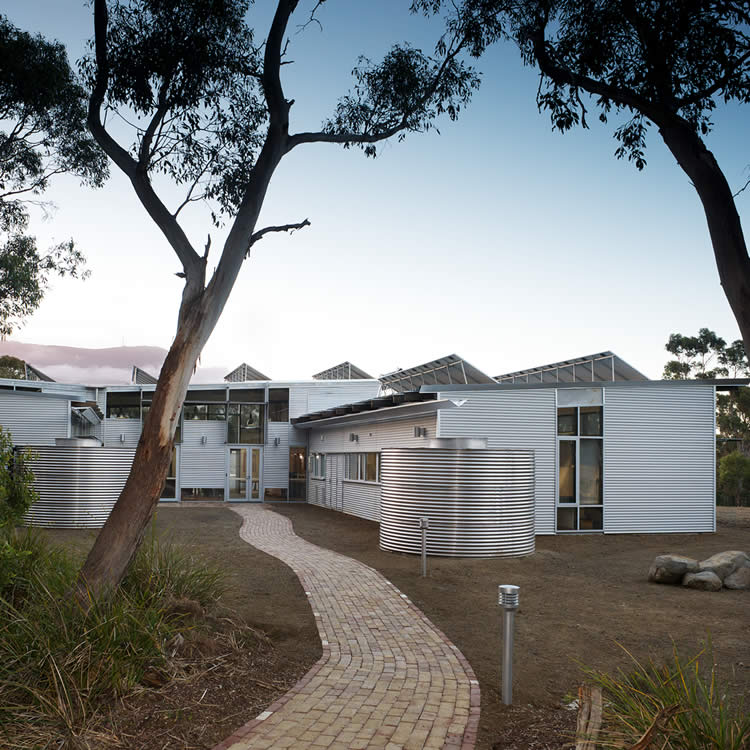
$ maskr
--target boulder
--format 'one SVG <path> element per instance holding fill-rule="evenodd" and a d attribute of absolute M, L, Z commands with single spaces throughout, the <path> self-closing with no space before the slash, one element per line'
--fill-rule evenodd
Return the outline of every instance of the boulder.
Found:
<path fill-rule="evenodd" d="M 697 572 L 685 574 L 682 583 L 683 586 L 695 589 L 707 591 L 719 591 L 722 587 L 722 581 L 715 573 L 710 570 L 705 570 Z"/>
<path fill-rule="evenodd" d="M 700 572 L 705 571 L 711 571 L 722 581 L 738 569 L 746 564 L 750 563 L 750 559 L 746 553 L 736 550 L 732 550 L 718 553 L 699 563 L 698 569 Z"/>
<path fill-rule="evenodd" d="M 679 555 L 667 554 L 656 557 L 649 571 L 648 578 L 652 582 L 668 584 L 679 584 L 686 573 L 698 572 L 698 561 L 688 557 Z"/>
<path fill-rule="evenodd" d="M 750 590 L 750 564 L 745 564 L 726 577 L 723 582 L 724 586 L 729 589 L 740 590 Z"/>

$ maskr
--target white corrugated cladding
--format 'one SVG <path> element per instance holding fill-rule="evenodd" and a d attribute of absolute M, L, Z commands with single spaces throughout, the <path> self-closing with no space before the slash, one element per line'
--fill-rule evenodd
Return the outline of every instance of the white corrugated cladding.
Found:
<path fill-rule="evenodd" d="M 67 438 L 70 424 L 70 407 L 68 399 L 55 397 L 46 397 L 32 393 L 23 393 L 7 391 L 0 391 L 0 425 L 11 434 L 13 443 L 17 445 L 29 445 L 54 446 L 56 437 Z"/>
<path fill-rule="evenodd" d="M 425 440 L 437 437 L 437 417 L 433 414 L 424 415 L 398 421 L 368 424 L 363 423 L 323 430 L 310 429 L 309 451 L 314 452 L 332 453 L 337 452 L 369 452 L 378 451 L 384 447 L 423 447 Z M 417 426 L 427 428 L 427 437 L 414 438 L 414 430 Z M 350 434 L 358 435 L 358 442 L 350 442 Z"/>
<path fill-rule="evenodd" d="M 286 383 L 279 381 L 274 381 L 271 387 L 290 387 L 290 399 L 289 408 L 290 418 L 295 418 L 305 414 L 339 405 L 354 403 L 377 397 L 381 384 L 376 380 L 355 380 L 351 381 L 316 381 L 305 383 Z"/>
<path fill-rule="evenodd" d="M 307 499 L 308 503 L 318 505 L 323 507 L 327 507 L 326 496 L 326 481 L 322 479 L 308 479 L 308 492 Z"/>
<path fill-rule="evenodd" d="M 715 522 L 715 396 L 713 386 L 668 384 L 643 387 L 606 388 L 604 414 L 604 531 L 611 533 L 644 533 L 713 531 Z"/>
<path fill-rule="evenodd" d="M 183 420 L 180 468 L 180 486 L 184 488 L 224 488 L 226 476 L 226 421 L 192 420 Z M 206 444 L 201 443 L 202 436 L 206 436 Z"/>
<path fill-rule="evenodd" d="M 439 394 L 438 398 L 466 399 L 466 403 L 459 408 L 440 410 L 438 422 L 438 437 L 466 437 L 487 438 L 487 447 L 492 449 L 533 450 L 535 457 L 535 529 L 537 534 L 555 534 L 556 470 L 556 411 L 555 388 L 532 390 L 517 389 L 504 391 L 494 390 L 450 392 Z"/>
<path fill-rule="evenodd" d="M 283 489 L 288 489 L 289 477 L 289 425 L 285 423 L 279 423 L 269 422 L 267 426 L 268 433 L 263 454 L 263 484 L 264 488 Z M 274 438 L 279 438 L 279 445 L 274 445 Z"/>
<path fill-rule="evenodd" d="M 342 485 L 345 469 L 345 456 L 342 454 L 328 454 L 326 460 L 326 497 L 329 507 L 339 511 L 343 510 L 343 492 Z"/>
<path fill-rule="evenodd" d="M 343 485 L 343 508 L 344 512 L 369 520 L 378 522 L 380 518 L 380 508 L 381 488 L 379 484 L 350 481 L 344 480 Z"/>
<path fill-rule="evenodd" d="M 104 420 L 104 443 L 105 447 L 113 447 L 136 448 L 140 438 L 142 426 L 140 419 L 130 419 L 110 418 Z M 120 435 L 124 435 L 124 441 L 120 440 Z"/>

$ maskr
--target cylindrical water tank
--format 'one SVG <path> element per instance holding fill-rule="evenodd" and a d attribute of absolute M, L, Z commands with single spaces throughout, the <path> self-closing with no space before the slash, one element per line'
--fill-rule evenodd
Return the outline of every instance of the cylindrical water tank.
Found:
<path fill-rule="evenodd" d="M 35 476 L 34 487 L 41 498 L 31 508 L 25 519 L 28 524 L 41 527 L 96 528 L 103 526 L 121 492 L 130 471 L 135 453 L 135 449 L 71 446 L 57 446 L 51 447 L 29 446 L 35 458 L 31 466 Z"/>
<path fill-rule="evenodd" d="M 534 451 L 428 447 L 424 448 L 386 448 L 381 451 L 381 484 L 380 545 L 383 549 L 417 554 L 421 551 L 420 517 L 428 517 L 427 555 L 466 557 L 497 557 L 526 555 L 535 552 L 534 511 Z"/>

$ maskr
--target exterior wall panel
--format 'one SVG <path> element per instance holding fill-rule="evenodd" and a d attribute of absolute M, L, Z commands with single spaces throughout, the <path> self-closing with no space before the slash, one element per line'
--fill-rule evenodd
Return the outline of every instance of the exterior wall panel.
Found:
<path fill-rule="evenodd" d="M 464 391 L 438 394 L 438 398 L 459 398 L 468 400 L 459 408 L 439 411 L 439 437 L 457 437 L 486 438 L 488 449 L 521 450 L 534 450 L 535 504 L 535 528 L 537 534 L 555 534 L 556 472 L 556 411 L 555 388 L 541 390 L 485 391 Z"/>
<path fill-rule="evenodd" d="M 18 394 L 0 391 L 0 422 L 5 430 L 10 431 L 14 445 L 27 445 L 54 446 L 56 437 L 67 438 L 70 424 L 70 412 L 69 401 L 63 398 L 47 398 L 33 394 Z"/>
<path fill-rule="evenodd" d="M 263 457 L 263 484 L 265 488 L 288 489 L 289 477 L 289 437 L 290 431 L 288 423 L 268 423 L 267 430 L 267 442 L 264 448 Z M 279 446 L 274 445 L 274 438 L 279 438 Z"/>
<path fill-rule="evenodd" d="M 309 479 L 308 484 L 307 501 L 311 504 L 323 507 L 327 507 L 326 496 L 326 481 L 323 479 Z"/>
<path fill-rule="evenodd" d="M 361 482 L 343 480 L 343 512 L 379 523 L 380 517 L 381 485 Z"/>
<path fill-rule="evenodd" d="M 321 410 L 334 406 L 357 402 L 376 397 L 379 393 L 380 383 L 376 380 L 357 380 L 353 381 L 337 381 L 333 383 L 324 381 L 305 383 L 287 383 L 274 381 L 272 387 L 290 387 L 290 418 L 298 417 L 310 412 Z"/>
<path fill-rule="evenodd" d="M 224 488 L 226 477 L 226 421 L 185 420 L 183 424 L 179 486 L 187 488 Z M 206 444 L 202 443 L 200 438 L 206 435 Z"/>
<path fill-rule="evenodd" d="M 104 442 L 104 447 L 136 448 L 141 434 L 142 424 L 140 419 L 105 419 L 103 424 Z M 120 441 L 120 434 L 125 436 L 124 442 Z"/>
<path fill-rule="evenodd" d="M 310 430 L 309 451 L 314 452 L 332 453 L 337 452 L 345 453 L 374 452 L 386 447 L 419 447 L 425 444 L 426 440 L 437 437 L 437 418 L 433 413 L 408 419 L 387 423 L 361 424 L 323 430 Z M 427 437 L 414 438 L 414 428 L 418 426 L 427 428 Z M 350 442 L 349 437 L 352 432 L 360 437 L 357 442 Z"/>
<path fill-rule="evenodd" d="M 649 533 L 713 531 L 715 527 L 715 495 L 714 390 L 712 385 L 700 386 L 671 384 L 667 386 L 656 386 L 606 389 L 604 417 L 604 531 L 610 533 Z"/>

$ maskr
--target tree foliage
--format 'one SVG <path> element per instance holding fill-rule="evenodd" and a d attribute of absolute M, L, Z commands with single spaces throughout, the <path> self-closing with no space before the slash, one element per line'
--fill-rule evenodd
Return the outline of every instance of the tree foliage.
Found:
<path fill-rule="evenodd" d="M 85 276 L 83 269 L 84 258 L 70 240 L 44 252 L 38 249 L 35 238 L 29 234 L 29 204 L 38 202 L 54 176 L 65 173 L 77 175 L 84 184 L 100 186 L 108 174 L 106 160 L 86 129 L 85 92 L 74 76 L 62 45 L 22 31 L 0 14 L 0 180 L 0 335 L 8 334 L 38 306 L 52 276 Z"/>
<path fill-rule="evenodd" d="M 719 491 L 725 498 L 730 499 L 738 507 L 745 505 L 750 505 L 750 458 L 738 451 L 734 451 L 720 458 L 718 475 L 719 483 Z"/>
<path fill-rule="evenodd" d="M 0 356 L 0 378 L 24 379 L 26 374 L 25 363 L 24 361 L 11 355 Z"/>

